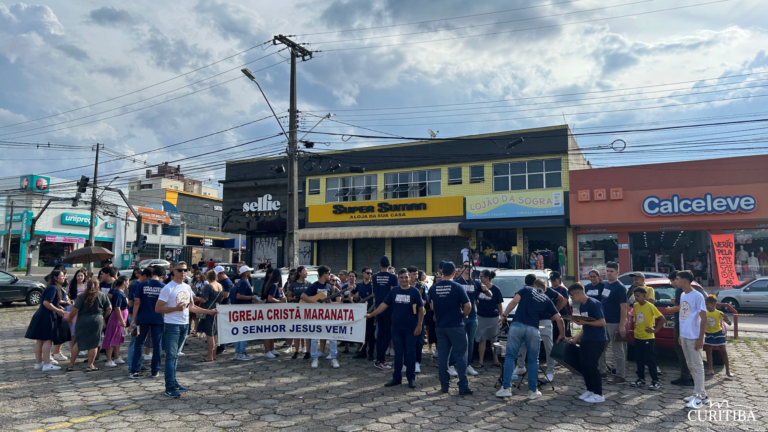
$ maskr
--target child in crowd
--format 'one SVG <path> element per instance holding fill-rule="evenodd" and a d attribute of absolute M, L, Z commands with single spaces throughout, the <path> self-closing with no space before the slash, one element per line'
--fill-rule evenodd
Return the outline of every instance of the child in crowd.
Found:
<path fill-rule="evenodd" d="M 645 288 L 639 287 L 634 290 L 635 303 L 633 305 L 633 314 L 635 322 L 634 334 L 635 342 L 635 355 L 637 366 L 637 372 L 638 380 L 629 384 L 634 387 L 640 387 L 645 385 L 645 367 L 648 367 L 652 382 L 648 388 L 651 390 L 658 390 L 660 386 L 657 369 L 657 359 L 655 343 L 655 333 L 662 329 L 665 322 L 665 318 L 651 302 L 647 301 L 647 292 Z"/>
<path fill-rule="evenodd" d="M 704 348 L 706 352 L 708 369 L 704 374 L 710 376 L 714 375 L 712 353 L 714 346 L 718 346 L 725 368 L 727 377 L 734 377 L 733 373 L 730 371 L 729 360 L 726 348 L 726 336 L 721 327 L 721 319 L 731 326 L 731 322 L 724 313 L 716 309 L 717 300 L 713 297 L 707 297 L 705 301 L 707 312 L 707 324 L 705 332 Z"/>

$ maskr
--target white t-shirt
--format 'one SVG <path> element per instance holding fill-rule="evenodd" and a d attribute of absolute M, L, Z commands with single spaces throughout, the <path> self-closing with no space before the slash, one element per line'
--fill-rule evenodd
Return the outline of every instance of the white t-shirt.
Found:
<path fill-rule="evenodd" d="M 461 250 L 461 252 L 463 257 L 463 261 L 469 261 L 469 249 L 465 248 Z"/>
<path fill-rule="evenodd" d="M 159 295 L 158 300 L 164 301 L 168 307 L 175 307 L 180 303 L 191 304 L 194 295 L 189 285 L 185 283 L 178 284 L 174 281 L 171 281 L 162 289 Z M 181 311 L 177 311 L 164 314 L 164 321 L 166 324 L 189 325 L 189 309 L 188 307 Z"/>
<path fill-rule="evenodd" d="M 688 339 L 698 339 L 700 335 L 701 318 L 698 314 L 702 311 L 706 311 L 705 304 L 705 299 L 701 294 L 694 290 L 689 293 L 683 293 L 681 297 L 680 306 L 681 308 L 679 313 L 680 323 L 680 337 Z"/>

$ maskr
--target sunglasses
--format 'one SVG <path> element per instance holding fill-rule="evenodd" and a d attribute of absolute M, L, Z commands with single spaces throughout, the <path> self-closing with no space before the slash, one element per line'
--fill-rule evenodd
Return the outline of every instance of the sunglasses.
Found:
<path fill-rule="evenodd" d="M 183 273 L 187 271 L 187 269 L 185 268 L 178 268 L 180 269 L 175 269 L 176 272 Z"/>
<path fill-rule="evenodd" d="M 465 268 L 470 268 L 471 266 L 467 264 L 462 266 Z"/>
<path fill-rule="evenodd" d="M 371 272 L 364 272 L 364 274 L 369 274 L 369 275 L 373 273 Z"/>

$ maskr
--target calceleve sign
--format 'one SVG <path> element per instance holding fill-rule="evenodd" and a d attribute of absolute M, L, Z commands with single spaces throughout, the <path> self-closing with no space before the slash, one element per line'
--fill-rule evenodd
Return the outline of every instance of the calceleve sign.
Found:
<path fill-rule="evenodd" d="M 748 213 L 754 211 L 756 207 L 756 202 L 755 198 L 749 195 L 737 196 L 714 196 L 710 193 L 705 193 L 703 197 L 689 198 L 681 198 L 677 193 L 666 199 L 662 199 L 656 196 L 650 196 L 645 198 L 642 203 L 642 209 L 643 213 L 649 216 L 671 216 L 695 214 L 699 215 L 710 214 L 739 213 L 739 212 Z"/>
<path fill-rule="evenodd" d="M 528 217 L 537 216 L 553 216 L 564 215 L 563 190 L 554 191 L 536 191 L 514 192 L 499 194 L 466 196 L 467 219 L 482 219 Z"/>

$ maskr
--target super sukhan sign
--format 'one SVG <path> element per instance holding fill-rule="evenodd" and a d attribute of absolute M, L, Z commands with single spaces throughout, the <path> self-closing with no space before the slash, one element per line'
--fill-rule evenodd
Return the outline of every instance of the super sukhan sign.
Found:
<path fill-rule="evenodd" d="M 694 214 L 713 214 L 736 213 L 742 212 L 747 213 L 754 211 L 756 207 L 756 202 L 755 198 L 749 195 L 737 196 L 714 196 L 707 192 L 703 197 L 689 198 L 682 198 L 676 194 L 669 198 L 664 199 L 654 196 L 650 196 L 645 198 L 642 203 L 642 209 L 643 213 L 649 216 L 670 216 Z"/>

